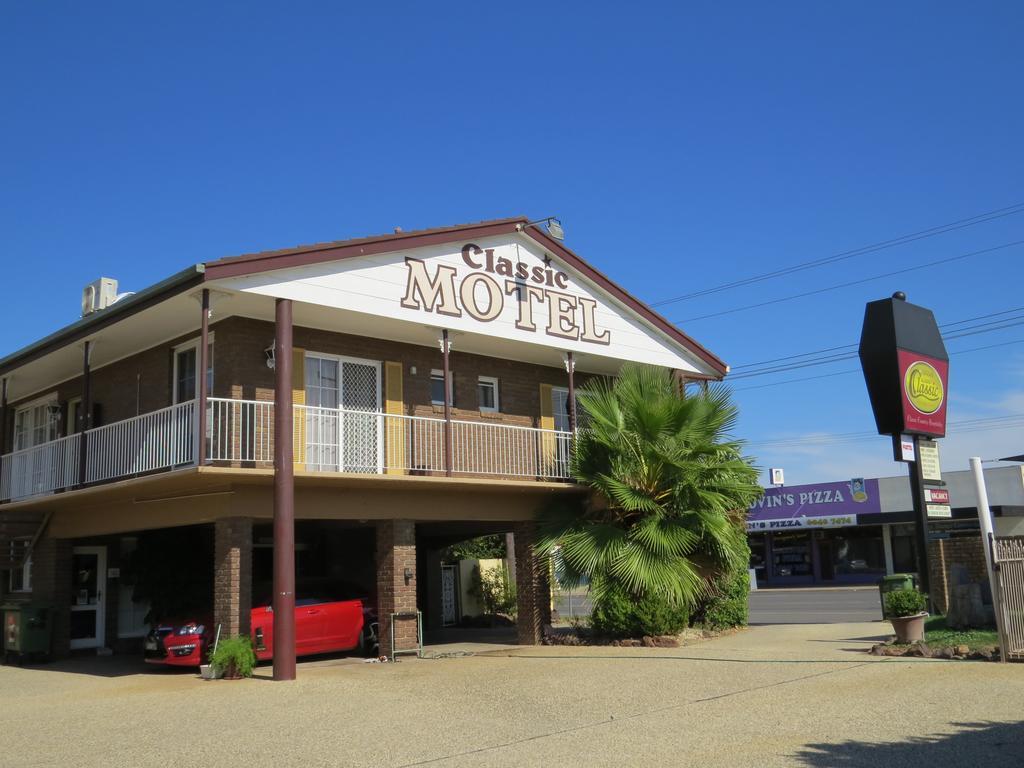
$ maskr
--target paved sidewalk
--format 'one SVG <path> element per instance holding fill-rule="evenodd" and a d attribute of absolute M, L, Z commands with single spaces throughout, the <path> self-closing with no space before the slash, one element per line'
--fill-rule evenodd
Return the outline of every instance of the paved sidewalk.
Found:
<path fill-rule="evenodd" d="M 533 647 L 453 659 L 409 660 L 393 665 L 322 661 L 301 665 L 295 684 L 272 684 L 266 666 L 252 682 L 202 682 L 187 674 L 140 671 L 132 660 L 83 659 L 54 669 L 0 668 L 0 766 L 381 766 L 399 768 L 418 766 L 699 766 L 1020 766 L 1024 761 L 1024 665 L 876 658 L 864 653 L 886 628 L 880 623 L 765 626 L 679 649 Z"/>

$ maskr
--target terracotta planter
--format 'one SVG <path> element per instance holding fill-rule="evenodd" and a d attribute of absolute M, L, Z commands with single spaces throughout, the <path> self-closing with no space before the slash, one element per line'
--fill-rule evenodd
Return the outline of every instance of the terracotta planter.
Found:
<path fill-rule="evenodd" d="M 892 625 L 896 635 L 896 642 L 902 644 L 909 644 L 923 641 L 925 622 L 929 615 L 926 611 L 913 616 L 899 617 L 890 617 L 889 619 Z"/>

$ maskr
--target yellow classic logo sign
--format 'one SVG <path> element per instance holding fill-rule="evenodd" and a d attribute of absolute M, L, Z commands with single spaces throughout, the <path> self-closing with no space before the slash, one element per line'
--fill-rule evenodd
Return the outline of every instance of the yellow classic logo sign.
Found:
<path fill-rule="evenodd" d="M 942 405 L 944 397 L 944 390 L 941 378 L 934 367 L 923 361 L 916 361 L 907 368 L 904 381 L 905 391 L 908 399 L 915 409 L 924 414 L 932 414 L 939 410 Z"/>

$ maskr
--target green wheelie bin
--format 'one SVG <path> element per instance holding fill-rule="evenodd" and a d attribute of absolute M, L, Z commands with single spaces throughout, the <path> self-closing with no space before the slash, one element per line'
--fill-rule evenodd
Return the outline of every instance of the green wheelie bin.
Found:
<path fill-rule="evenodd" d="M 26 660 L 50 659 L 52 650 L 52 635 L 54 612 L 53 606 L 32 602 L 6 604 L 0 607 L 3 621 L 3 650 L 4 660 L 8 663 L 15 662 L 20 663 Z"/>
<path fill-rule="evenodd" d="M 883 619 L 888 619 L 885 607 L 885 595 L 889 592 L 904 589 L 915 589 L 917 586 L 917 578 L 916 574 L 901 573 L 889 575 L 882 577 L 878 583 L 882 614 Z"/>

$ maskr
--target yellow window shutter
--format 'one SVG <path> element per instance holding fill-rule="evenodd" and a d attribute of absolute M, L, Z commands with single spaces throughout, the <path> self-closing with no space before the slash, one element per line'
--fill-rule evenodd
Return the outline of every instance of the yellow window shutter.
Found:
<path fill-rule="evenodd" d="M 555 426 L 553 410 L 553 386 L 549 384 L 540 384 L 540 428 L 548 430 L 554 430 Z"/>
<path fill-rule="evenodd" d="M 401 362 L 384 362 L 385 413 L 386 467 L 386 474 L 406 474 L 406 420 L 402 418 L 388 418 L 404 416 L 403 373 L 403 366 Z"/>
<path fill-rule="evenodd" d="M 549 468 L 553 467 L 556 456 L 556 443 L 553 431 L 555 427 L 553 408 L 552 384 L 540 384 L 540 414 L 539 425 L 542 430 L 548 430 L 548 432 L 542 432 L 540 436 L 540 468 L 537 476 L 547 476 L 551 474 Z"/>
<path fill-rule="evenodd" d="M 292 354 L 292 401 L 294 406 L 304 406 L 306 402 L 305 389 L 305 349 L 293 347 Z M 293 425 L 294 447 L 293 461 L 295 465 L 306 465 L 306 416 L 304 407 L 293 408 Z"/>

